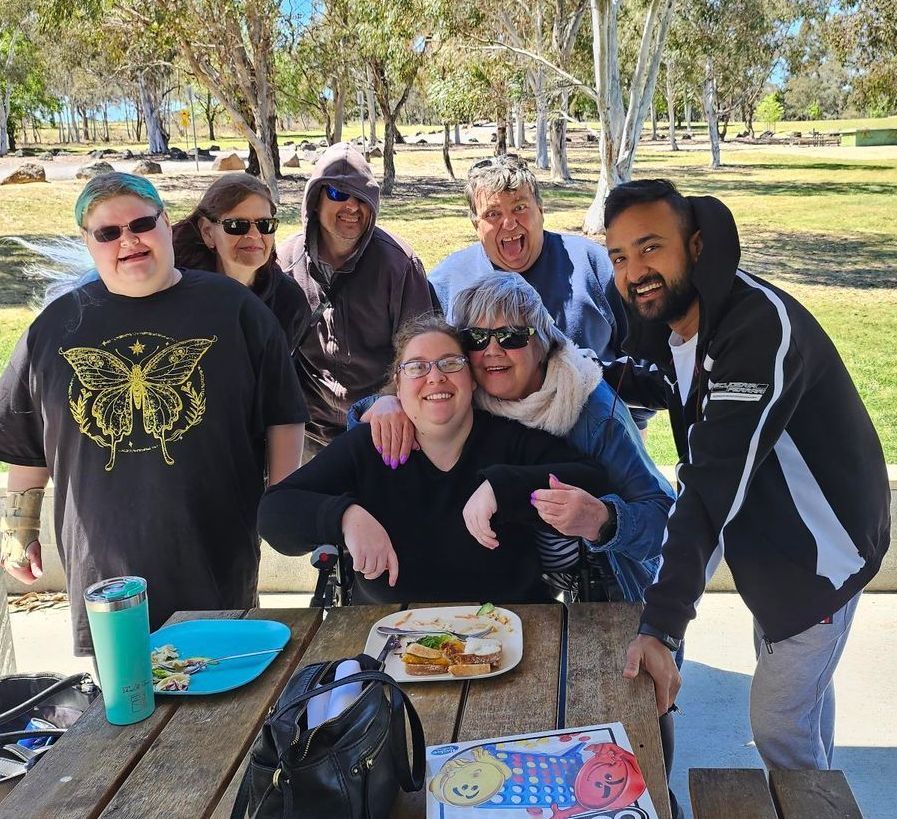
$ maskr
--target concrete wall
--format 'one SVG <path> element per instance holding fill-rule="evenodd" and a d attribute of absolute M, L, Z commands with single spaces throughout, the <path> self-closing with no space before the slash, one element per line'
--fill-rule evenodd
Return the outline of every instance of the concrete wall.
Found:
<path fill-rule="evenodd" d="M 259 591 L 264 592 L 307 592 L 313 590 L 317 573 L 311 569 L 308 559 L 304 557 L 289 557 L 281 555 L 263 543 L 260 570 Z M 43 545 L 44 576 L 32 586 L 25 586 L 4 573 L 7 588 L 10 593 L 18 594 L 29 590 L 44 591 L 56 591 L 65 589 L 65 581 L 55 542 L 51 520 L 53 505 L 53 493 L 50 485 L 43 505 L 41 523 L 41 541 Z M 891 545 L 883 566 L 868 588 L 875 591 L 897 591 L 897 466 L 892 465 L 888 467 L 891 490 Z M 734 585 L 727 566 L 723 561 L 708 587 L 709 591 L 734 591 Z M 5 492 L 6 474 L 0 476 L 0 493 Z M 672 480 L 674 470 L 670 467 L 663 467 L 662 471 Z"/>

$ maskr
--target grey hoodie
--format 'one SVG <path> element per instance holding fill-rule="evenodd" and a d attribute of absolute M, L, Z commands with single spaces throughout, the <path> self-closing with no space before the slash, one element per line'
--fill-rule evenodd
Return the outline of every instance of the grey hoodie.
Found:
<path fill-rule="evenodd" d="M 322 154 L 306 186 L 303 205 L 303 232 L 288 238 L 277 250 L 278 264 L 303 288 L 313 313 L 322 302 L 328 304 L 316 324 L 312 326 L 295 354 L 311 417 L 306 434 L 323 445 L 345 429 L 347 409 L 357 400 L 378 391 L 386 381 L 393 354 L 392 338 L 404 320 L 432 310 L 434 303 L 422 264 L 409 245 L 376 225 L 380 193 L 378 184 L 362 154 L 347 143 L 337 143 Z M 370 205 L 371 221 L 353 253 L 336 272 L 320 260 L 317 253 L 319 232 L 317 211 L 321 188 L 329 184 Z"/>

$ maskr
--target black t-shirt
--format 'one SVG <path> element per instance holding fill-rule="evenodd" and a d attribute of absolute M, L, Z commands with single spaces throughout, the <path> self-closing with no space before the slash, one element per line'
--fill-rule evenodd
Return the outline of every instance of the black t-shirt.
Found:
<path fill-rule="evenodd" d="M 420 451 L 412 452 L 408 463 L 392 471 L 373 447 L 369 425 L 361 425 L 336 438 L 313 460 L 267 492 L 259 507 L 259 528 L 263 537 L 277 550 L 287 554 L 301 554 L 321 543 L 343 543 L 341 517 L 350 504 L 358 503 L 383 525 L 398 556 L 399 574 L 397 586 L 390 588 L 385 574 L 370 582 L 356 572 L 353 602 L 473 601 L 536 602 L 547 600 L 533 527 L 544 527 L 529 501 L 532 490 L 548 487 L 548 473 L 600 495 L 607 491 L 605 471 L 558 438 L 506 419 L 475 411 L 473 428 L 454 467 L 442 472 Z M 485 478 L 492 484 L 499 507 L 492 523 L 501 545 L 493 551 L 482 546 L 469 534 L 461 514 L 466 502 Z"/>
<path fill-rule="evenodd" d="M 175 610 L 243 608 L 256 602 L 259 548 L 255 524 L 257 502 L 264 489 L 266 428 L 302 422 L 309 418 L 281 330 L 272 314 L 247 288 L 220 275 L 186 270 L 177 285 L 139 299 L 110 293 L 101 281 L 92 282 L 52 302 L 35 320 L 19 342 L 0 381 L 0 460 L 24 466 L 47 466 L 55 486 L 55 529 L 71 601 L 76 654 L 90 653 L 91 645 L 82 596 L 87 585 L 107 577 L 130 574 L 147 578 L 151 628 L 159 627 Z"/>

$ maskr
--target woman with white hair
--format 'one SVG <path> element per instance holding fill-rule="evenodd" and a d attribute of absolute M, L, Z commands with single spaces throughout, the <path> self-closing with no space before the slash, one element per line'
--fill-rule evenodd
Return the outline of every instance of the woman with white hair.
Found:
<path fill-rule="evenodd" d="M 576 599 L 642 601 L 644 589 L 653 581 L 658 567 L 662 535 L 674 493 L 648 456 L 628 410 L 602 378 L 602 369 L 589 352 L 578 349 L 556 326 L 536 291 L 516 273 L 493 276 L 459 292 L 452 308 L 478 388 L 473 399 L 479 408 L 561 437 L 605 467 L 612 491 L 600 498 L 554 481 L 551 489 L 537 491 L 534 504 L 542 519 L 551 525 L 562 515 L 577 522 L 557 537 L 543 537 L 542 560 L 548 578 Z M 386 462 L 403 463 L 413 445 L 413 432 L 393 398 L 384 395 L 362 419 L 372 424 L 372 439 Z"/>

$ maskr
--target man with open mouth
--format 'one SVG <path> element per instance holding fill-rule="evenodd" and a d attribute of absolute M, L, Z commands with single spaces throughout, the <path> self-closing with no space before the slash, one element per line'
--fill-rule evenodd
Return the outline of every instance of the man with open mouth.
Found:
<path fill-rule="evenodd" d="M 620 344 L 626 332 L 626 315 L 613 284 L 613 274 L 604 248 L 583 236 L 544 230 L 543 204 L 535 175 L 520 157 L 508 154 L 480 160 L 470 168 L 465 192 L 470 216 L 479 241 L 446 257 L 431 273 L 430 280 L 448 320 L 452 321 L 451 306 L 458 292 L 486 277 L 506 272 L 519 273 L 535 289 L 558 326 L 578 347 L 592 349 L 602 361 L 612 361 L 620 355 Z M 639 428 L 644 430 L 651 412 L 638 409 L 632 412 Z"/>

